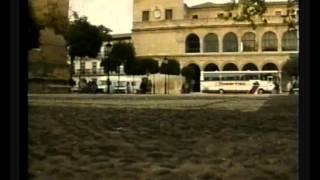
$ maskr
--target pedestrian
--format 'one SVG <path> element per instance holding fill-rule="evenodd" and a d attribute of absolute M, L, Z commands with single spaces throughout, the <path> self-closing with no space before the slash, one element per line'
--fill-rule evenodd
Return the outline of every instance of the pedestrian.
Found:
<path fill-rule="evenodd" d="M 131 92 L 131 83 L 129 82 L 127 82 L 127 94 L 130 94 Z"/>
<path fill-rule="evenodd" d="M 292 94 L 292 88 L 293 90 L 292 82 L 290 81 L 288 82 L 286 87 L 288 92 L 290 93 L 288 94 Z"/>
<path fill-rule="evenodd" d="M 277 81 L 274 81 L 274 90 L 277 95 L 279 92 L 279 85 Z"/>

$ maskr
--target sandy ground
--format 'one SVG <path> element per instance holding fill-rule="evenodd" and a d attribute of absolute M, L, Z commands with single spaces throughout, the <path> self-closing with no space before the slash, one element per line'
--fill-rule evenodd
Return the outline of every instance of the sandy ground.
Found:
<path fill-rule="evenodd" d="M 230 95 L 155 96 L 147 95 L 132 96 L 128 95 L 29 95 L 29 179 L 44 180 L 93 180 L 97 179 L 116 180 L 297 180 L 297 134 L 298 100 L 297 96 L 274 96 L 266 95 L 252 96 L 242 95 L 238 96 Z"/>

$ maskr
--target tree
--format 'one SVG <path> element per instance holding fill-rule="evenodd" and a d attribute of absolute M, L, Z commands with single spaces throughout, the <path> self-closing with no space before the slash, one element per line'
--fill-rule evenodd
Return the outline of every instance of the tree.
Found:
<path fill-rule="evenodd" d="M 167 62 L 163 62 L 161 65 L 160 69 L 160 73 L 164 74 L 168 74 L 168 81 L 169 83 L 169 79 L 170 75 L 169 77 L 170 73 L 172 75 L 179 75 L 180 73 L 180 66 L 178 62 L 174 59 L 168 59 Z M 166 79 L 165 77 L 165 94 L 170 91 L 168 90 L 170 89 L 169 87 L 167 92 Z"/>
<path fill-rule="evenodd" d="M 132 43 L 119 42 L 114 44 L 111 51 L 109 55 L 109 60 L 108 58 L 105 62 L 104 59 L 101 64 L 103 67 L 104 65 L 105 73 L 108 69 L 112 71 L 113 71 L 117 70 L 115 69 L 122 64 L 125 66 L 125 72 L 128 73 L 126 72 L 130 73 L 130 68 L 135 59 L 135 50 Z M 108 63 L 111 66 L 109 67 L 108 68 Z"/>
<path fill-rule="evenodd" d="M 143 71 L 147 74 L 147 89 L 151 89 L 151 85 L 153 88 L 153 93 L 155 93 L 155 74 L 159 72 L 159 68 L 158 61 L 155 60 L 151 58 L 143 58 L 145 59 L 141 59 L 140 62 L 143 68 L 142 67 Z M 149 74 L 153 74 L 153 85 L 149 83 Z"/>
<path fill-rule="evenodd" d="M 66 34 L 65 33 L 65 38 L 67 42 L 68 49 L 71 60 L 71 67 L 72 69 L 73 67 L 75 57 L 77 56 L 81 58 L 88 56 L 88 57 L 96 58 L 100 50 L 103 41 L 110 39 L 110 35 L 108 34 L 111 30 L 101 25 L 99 26 L 92 25 L 87 21 L 87 17 L 84 16 L 80 17 L 78 15 L 75 11 L 73 15 L 74 19 L 70 24 L 69 28 Z M 71 71 L 72 75 L 73 73 L 73 68 Z"/>
<path fill-rule="evenodd" d="M 143 61 L 142 63 L 139 59 L 133 59 L 135 60 L 126 63 L 125 66 L 125 70 L 126 74 L 131 75 L 142 75 L 146 74 L 146 71 L 143 65 Z"/>
<path fill-rule="evenodd" d="M 218 16 L 220 18 L 226 20 L 233 19 L 231 20 L 239 22 L 242 21 L 246 21 L 250 22 L 251 25 L 254 30 L 256 27 L 256 25 L 253 19 L 254 17 L 259 16 L 265 24 L 266 23 L 268 22 L 262 17 L 266 10 L 265 0 L 241 0 L 237 3 L 233 0 L 232 1 L 232 2 L 228 4 L 227 8 L 224 10 L 228 12 L 225 16 L 225 14 Z M 240 12 L 236 14 L 231 12 L 232 11 L 236 9 Z"/>
<path fill-rule="evenodd" d="M 264 13 L 266 12 L 267 8 L 265 1 L 266 0 L 241 0 L 237 3 L 233 0 L 232 1 L 232 2 L 228 4 L 227 8 L 224 10 L 228 13 L 217 16 L 220 18 L 226 20 L 232 19 L 234 21 L 241 22 L 245 21 L 249 22 L 253 29 L 256 29 L 257 26 L 254 20 L 256 16 L 257 17 L 260 17 L 263 23 L 268 23 L 267 19 L 263 17 Z M 294 13 L 294 5 L 299 1 L 295 0 L 287 0 L 287 14 L 283 16 L 284 20 L 284 21 L 288 26 L 290 30 L 292 29 L 296 29 L 297 22 Z M 239 13 L 232 13 L 231 11 L 236 10 L 234 9 L 238 9 Z"/>
<path fill-rule="evenodd" d="M 168 62 L 166 63 L 162 63 L 160 67 L 160 73 L 164 74 L 173 75 L 179 75 L 180 73 L 180 64 L 174 59 L 168 59 Z"/>
<path fill-rule="evenodd" d="M 145 58 L 138 60 L 142 66 L 143 68 L 144 74 L 155 74 L 159 72 L 159 66 L 157 61 L 151 58 Z"/>
<path fill-rule="evenodd" d="M 291 76 L 298 76 L 299 74 L 299 59 L 298 55 L 294 54 L 293 56 L 292 54 L 286 63 L 283 67 L 283 71 L 285 71 Z"/>
<path fill-rule="evenodd" d="M 132 74 L 135 72 L 132 72 L 134 67 L 135 54 L 135 50 L 132 43 L 119 42 L 114 44 L 110 53 L 107 58 L 102 60 L 101 64 L 104 68 L 104 72 L 108 73 L 108 77 L 109 75 L 109 71 L 116 71 L 119 66 L 120 68 L 120 65 L 124 65 L 124 70 L 126 74 Z M 118 73 L 119 79 L 120 77 L 120 69 L 119 67 Z"/>

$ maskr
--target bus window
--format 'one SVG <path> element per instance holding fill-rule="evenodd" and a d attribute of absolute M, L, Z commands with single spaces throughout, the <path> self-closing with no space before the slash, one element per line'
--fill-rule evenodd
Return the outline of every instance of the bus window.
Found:
<path fill-rule="evenodd" d="M 219 77 L 212 77 L 212 80 L 215 81 L 219 81 Z"/>

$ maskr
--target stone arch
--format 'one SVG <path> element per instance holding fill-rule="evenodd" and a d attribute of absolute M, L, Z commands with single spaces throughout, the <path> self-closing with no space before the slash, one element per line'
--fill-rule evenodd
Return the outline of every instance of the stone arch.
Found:
<path fill-rule="evenodd" d="M 204 67 L 204 71 L 219 71 L 219 69 L 218 65 L 217 65 L 214 63 L 210 63 L 208 64 Z"/>
<path fill-rule="evenodd" d="M 225 71 L 238 71 L 239 70 L 237 66 L 238 65 L 236 65 L 233 63 L 228 63 L 224 65 L 222 70 Z"/>
<path fill-rule="evenodd" d="M 245 52 L 257 51 L 257 47 L 256 44 L 257 44 L 256 37 L 255 33 L 251 32 L 247 32 L 242 36 L 241 40 L 242 44 L 242 50 Z"/>
<path fill-rule="evenodd" d="M 267 63 L 262 66 L 262 70 L 279 70 L 278 66 L 276 64 L 272 63 Z"/>
<path fill-rule="evenodd" d="M 258 66 L 257 66 L 253 63 L 248 63 L 246 64 L 242 67 L 243 72 L 244 71 L 248 70 L 253 71 L 257 71 L 258 70 Z"/>
<path fill-rule="evenodd" d="M 193 81 L 193 82 L 189 82 L 191 86 L 191 91 L 194 92 L 200 92 L 200 70 L 201 72 L 200 66 L 194 63 L 191 63 L 186 66 L 184 67 L 189 67 L 193 69 L 195 72 L 195 76 L 191 78 L 191 81 Z"/>
<path fill-rule="evenodd" d="M 218 36 L 214 33 L 211 33 L 207 34 L 204 38 L 204 50 L 202 51 L 207 52 L 218 52 L 219 50 L 219 45 Z"/>
<path fill-rule="evenodd" d="M 191 34 L 189 34 L 186 39 L 185 44 L 185 52 L 190 53 L 195 53 L 200 52 L 200 41 L 199 36 L 193 33 Z"/>
<path fill-rule="evenodd" d="M 230 33 L 225 34 L 223 38 L 223 52 L 238 52 L 238 39 L 236 34 L 232 32 L 228 32 Z"/>
<path fill-rule="evenodd" d="M 297 31 L 286 31 L 288 32 L 284 32 L 282 38 L 282 43 L 281 41 L 282 47 L 282 51 L 296 51 L 298 47 L 297 46 L 298 42 L 297 35 Z"/>
<path fill-rule="evenodd" d="M 278 39 L 276 33 L 275 33 L 271 31 L 267 31 L 269 32 L 265 32 L 262 37 L 261 46 L 262 51 L 277 51 L 278 49 Z"/>

